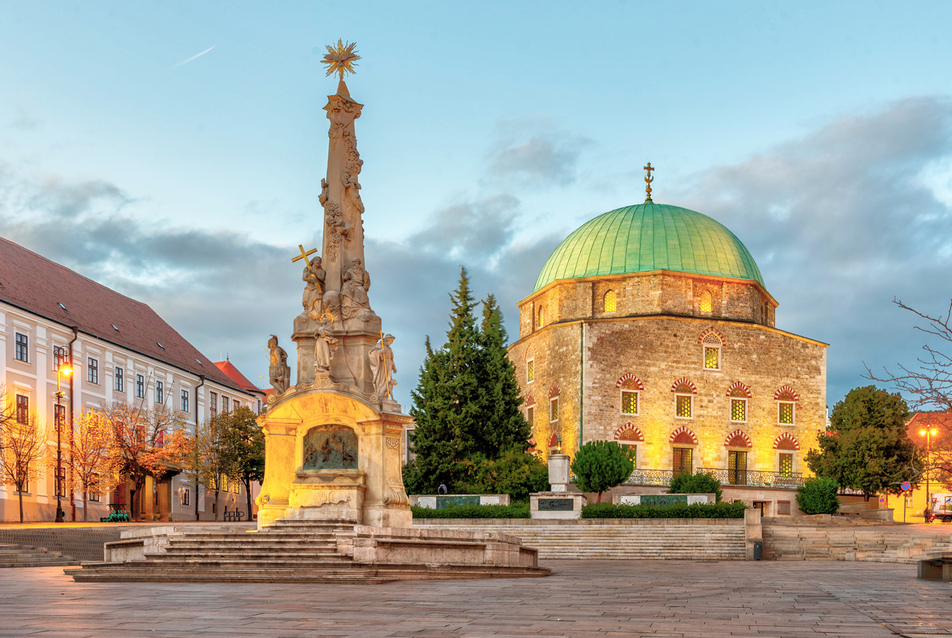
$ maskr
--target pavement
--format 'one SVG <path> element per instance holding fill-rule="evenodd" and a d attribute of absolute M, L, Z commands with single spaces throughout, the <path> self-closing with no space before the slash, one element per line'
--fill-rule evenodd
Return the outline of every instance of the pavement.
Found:
<path fill-rule="evenodd" d="M 548 578 L 398 582 L 382 585 L 304 586 L 275 584 L 75 583 L 57 567 L 0 569 L 0 636 L 112 637 L 161 636 L 356 636 L 360 638 L 470 636 L 644 636 L 720 638 L 730 636 L 795 638 L 809 636 L 864 638 L 952 636 L 952 584 L 917 580 L 915 565 L 821 561 L 794 562 L 670 561 L 561 561 L 543 561 L 554 572 Z"/>

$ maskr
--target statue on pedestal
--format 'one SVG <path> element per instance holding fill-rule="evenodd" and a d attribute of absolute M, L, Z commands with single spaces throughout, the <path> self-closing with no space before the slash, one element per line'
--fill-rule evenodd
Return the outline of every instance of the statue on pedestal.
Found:
<path fill-rule="evenodd" d="M 342 314 L 344 319 L 354 318 L 363 309 L 370 310 L 368 291 L 370 286 L 370 277 L 364 268 L 360 258 L 353 258 L 351 267 L 346 270 L 342 277 L 341 298 Z"/>
<path fill-rule="evenodd" d="M 332 359 L 339 342 L 330 332 L 330 326 L 327 318 L 325 317 L 315 333 L 314 369 L 316 375 L 329 375 L 330 373 Z"/>
<path fill-rule="evenodd" d="M 321 266 L 322 262 L 321 257 L 315 256 L 304 269 L 302 279 L 306 284 L 302 301 L 306 314 L 313 319 L 320 317 L 322 310 L 321 304 L 325 289 L 325 279 L 326 275 L 325 271 Z"/>
<path fill-rule="evenodd" d="M 271 335 L 268 344 L 270 352 L 269 380 L 275 391 L 276 396 L 284 393 L 290 387 L 290 368 L 287 363 L 287 354 L 285 350 L 278 345 L 278 339 L 276 335 Z"/>
<path fill-rule="evenodd" d="M 397 371 L 394 362 L 393 353 L 390 347 L 395 339 L 392 334 L 387 334 L 368 352 L 373 379 L 375 393 L 379 399 L 392 399 L 393 386 L 397 384 L 393 379 L 393 374 Z"/>

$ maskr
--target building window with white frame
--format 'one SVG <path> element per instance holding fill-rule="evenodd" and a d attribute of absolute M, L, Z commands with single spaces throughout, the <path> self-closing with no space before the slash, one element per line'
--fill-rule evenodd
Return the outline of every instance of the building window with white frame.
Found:
<path fill-rule="evenodd" d="M 222 398 L 222 412 L 225 413 L 229 412 L 229 397 L 223 395 L 221 398 Z"/>
<path fill-rule="evenodd" d="M 140 374 L 136 374 L 136 398 L 144 398 L 145 389 L 144 376 Z"/>
<path fill-rule="evenodd" d="M 722 342 L 716 334 L 710 333 L 704 337 L 702 342 L 703 352 L 703 368 L 706 370 L 720 370 Z"/>
<path fill-rule="evenodd" d="M 782 425 L 794 425 L 795 417 L 795 403 L 792 401 L 778 401 L 778 423 Z"/>
<path fill-rule="evenodd" d="M 748 409 L 748 398 L 746 392 L 741 388 L 736 388 L 731 391 L 729 396 L 730 404 L 730 418 L 732 422 L 737 422 L 742 423 L 747 422 Z"/>
<path fill-rule="evenodd" d="M 637 382 L 630 378 L 622 383 L 620 394 L 621 414 L 626 415 L 637 415 L 639 408 L 639 394 Z"/>
<path fill-rule="evenodd" d="M 52 369 L 55 373 L 58 371 L 68 363 L 69 355 L 69 349 L 65 346 L 53 346 Z"/>
<path fill-rule="evenodd" d="M 688 419 L 693 418 L 693 396 L 695 391 L 691 384 L 685 382 L 680 384 L 674 388 L 675 398 L 675 414 L 676 418 L 681 418 Z"/>
<path fill-rule="evenodd" d="M 210 415 L 214 417 L 218 412 L 218 394 L 213 391 L 210 394 L 209 403 L 209 407 Z"/>
<path fill-rule="evenodd" d="M 550 398 L 550 422 L 558 421 L 559 417 L 559 399 L 558 394 Z"/>
<path fill-rule="evenodd" d="M 534 354 L 530 351 L 526 361 L 526 373 L 527 383 L 532 383 L 534 380 Z"/>
<path fill-rule="evenodd" d="M 155 390 L 155 402 L 158 404 L 164 404 L 164 385 L 162 381 L 156 381 Z"/>
<path fill-rule="evenodd" d="M 28 335 L 16 331 L 15 336 L 15 359 L 22 362 L 27 363 L 29 362 L 29 339 Z"/>
<path fill-rule="evenodd" d="M 183 389 L 181 392 L 181 411 L 188 412 L 189 408 L 189 394 L 188 390 Z"/>
<path fill-rule="evenodd" d="M 99 371 L 98 360 L 92 357 L 88 357 L 87 366 L 87 382 L 99 385 Z"/>
<path fill-rule="evenodd" d="M 117 366 L 115 369 L 115 386 L 114 388 L 116 392 L 124 392 L 124 371 L 122 367 Z"/>
<path fill-rule="evenodd" d="M 15 397 L 15 418 L 17 423 L 22 424 L 27 424 L 29 420 L 29 396 L 18 394 Z"/>

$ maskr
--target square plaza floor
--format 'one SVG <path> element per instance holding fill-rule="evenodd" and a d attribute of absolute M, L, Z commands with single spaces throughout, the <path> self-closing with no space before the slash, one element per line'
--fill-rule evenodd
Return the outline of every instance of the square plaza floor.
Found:
<path fill-rule="evenodd" d="M 548 578 L 401 582 L 382 585 L 346 585 L 75 583 L 57 567 L 0 569 L 0 636 L 357 636 L 362 637 L 515 636 L 698 636 L 819 637 L 952 636 L 952 584 L 916 580 L 916 566 L 874 563 L 818 562 L 617 561 L 545 561 L 554 573 Z"/>

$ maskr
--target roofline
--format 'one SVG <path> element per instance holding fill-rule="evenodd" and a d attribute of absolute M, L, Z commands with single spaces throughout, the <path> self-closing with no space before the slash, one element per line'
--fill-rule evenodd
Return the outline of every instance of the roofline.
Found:
<path fill-rule="evenodd" d="M 54 324 L 62 326 L 103 342 L 108 343 L 114 346 L 152 360 L 159 361 L 168 366 L 196 376 L 205 376 L 207 381 L 247 394 L 252 394 L 236 385 L 230 385 L 217 380 L 209 378 L 205 372 L 197 372 L 180 366 L 163 359 L 159 359 L 151 355 L 84 330 L 76 326 L 66 324 L 41 313 L 27 309 L 6 299 L 0 298 L 3 303 L 18 309 L 24 312 L 44 319 Z M 224 373 L 219 370 L 223 375 L 227 377 Z M 208 362 L 213 365 L 215 362 Z M 214 369 L 218 370 L 217 365 Z"/>
<path fill-rule="evenodd" d="M 719 325 L 740 325 L 765 330 L 826 348 L 831 344 L 753 322 L 698 317 L 687 315 L 663 314 L 653 314 L 651 315 L 635 315 L 620 317 L 613 317 L 578 319 L 548 324 L 532 333 L 512 343 L 507 347 L 507 351 L 512 348 L 531 338 L 535 335 L 550 328 L 578 325 L 585 323 L 616 322 L 633 320 L 668 319 L 691 320 L 699 323 Z"/>
<path fill-rule="evenodd" d="M 584 277 L 576 277 L 560 279 L 551 282 L 542 288 L 532 293 L 518 302 L 517 308 L 538 296 L 557 284 L 573 281 L 587 282 L 595 280 L 611 280 L 652 275 L 667 275 L 680 277 L 705 278 L 714 280 L 752 284 L 765 296 L 775 309 L 779 304 L 760 282 L 756 280 L 740 278 L 665 269 L 656 269 L 656 270 L 604 275 L 595 275 Z"/>

